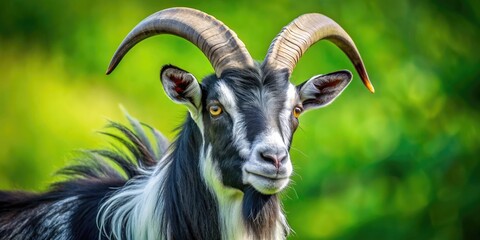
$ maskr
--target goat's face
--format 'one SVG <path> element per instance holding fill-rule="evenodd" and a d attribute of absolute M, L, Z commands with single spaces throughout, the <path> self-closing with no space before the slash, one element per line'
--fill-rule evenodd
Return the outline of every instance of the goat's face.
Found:
<path fill-rule="evenodd" d="M 203 172 L 208 184 L 218 183 L 225 187 L 242 190 L 250 186 L 263 194 L 275 194 L 286 187 L 293 170 L 289 154 L 292 137 L 299 123 L 298 118 L 303 111 L 313 108 L 321 107 L 331 102 L 350 83 L 351 75 L 347 70 L 326 75 L 316 76 L 296 87 L 288 81 L 287 71 L 277 71 L 264 74 L 261 69 L 237 70 L 226 71 L 220 80 L 213 76 L 206 78 L 200 85 L 192 74 L 172 66 L 167 66 L 162 69 L 161 77 L 164 88 L 168 96 L 176 102 L 186 105 L 191 115 L 202 133 L 204 145 L 202 151 L 205 166 L 200 167 L 212 169 Z"/>
<path fill-rule="evenodd" d="M 315 76 L 296 87 L 288 81 L 296 63 L 311 45 L 323 39 L 328 39 L 342 49 L 352 62 L 367 88 L 372 92 L 374 91 L 359 53 L 350 37 L 340 26 L 328 17 L 314 13 L 302 15 L 283 28 L 271 43 L 266 56 L 261 64 L 255 63 L 242 41 L 224 24 L 208 14 L 190 8 L 172 8 L 160 11 L 148 17 L 137 25 L 127 36 L 116 51 L 108 68 L 107 74 L 113 70 L 128 51 L 137 43 L 148 37 L 163 33 L 176 35 L 186 39 L 201 49 L 214 68 L 216 73 L 199 84 L 192 74 L 172 66 L 163 67 L 161 74 L 162 82 L 167 95 L 174 101 L 186 105 L 192 118 L 196 123 L 203 137 L 203 146 L 200 152 L 202 174 L 207 184 L 217 192 L 225 192 L 225 187 L 241 191 L 251 187 L 263 194 L 274 194 L 282 190 L 288 184 L 292 169 L 289 151 L 293 134 L 298 125 L 298 117 L 303 111 L 324 106 L 331 102 L 348 84 L 352 76 L 350 72 L 344 71 Z"/>

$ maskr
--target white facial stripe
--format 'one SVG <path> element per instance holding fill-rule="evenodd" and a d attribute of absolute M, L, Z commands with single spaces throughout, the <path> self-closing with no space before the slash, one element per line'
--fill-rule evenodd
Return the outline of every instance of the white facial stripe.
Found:
<path fill-rule="evenodd" d="M 245 122 L 243 116 L 239 112 L 237 105 L 237 101 L 235 95 L 232 90 L 222 81 L 217 82 L 217 90 L 220 94 L 218 99 L 225 109 L 230 115 L 233 121 L 233 130 L 232 134 L 234 139 L 234 145 L 239 151 L 240 156 L 245 157 L 243 158 L 248 158 L 250 153 L 250 145 L 246 137 L 246 129 Z"/>
<path fill-rule="evenodd" d="M 298 95 L 296 89 L 296 88 L 293 84 L 289 84 L 289 86 L 287 92 L 287 96 L 285 101 L 283 110 L 280 113 L 279 117 L 281 126 L 278 126 L 281 128 L 282 136 L 284 141 L 287 146 L 290 145 L 290 141 L 291 133 L 292 129 L 290 127 L 290 123 L 291 119 L 292 111 L 298 100 Z"/>
<path fill-rule="evenodd" d="M 299 101 L 297 92 L 296 88 L 293 84 L 289 84 L 289 89 L 288 87 L 287 93 L 286 106 L 292 108 Z"/>
<path fill-rule="evenodd" d="M 231 89 L 227 86 L 225 82 L 221 81 L 220 80 L 217 84 L 217 92 L 220 92 L 218 101 L 219 100 L 225 108 L 230 109 L 233 111 L 237 112 L 236 99 L 235 95 Z"/>

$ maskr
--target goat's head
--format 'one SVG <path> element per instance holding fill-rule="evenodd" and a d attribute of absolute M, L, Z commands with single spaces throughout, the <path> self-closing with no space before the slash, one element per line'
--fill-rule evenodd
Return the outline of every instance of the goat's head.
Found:
<path fill-rule="evenodd" d="M 298 117 L 304 111 L 325 106 L 333 101 L 349 83 L 352 77 L 350 71 L 340 71 L 324 75 L 317 75 L 295 87 L 289 80 L 292 72 L 299 59 L 311 45 L 322 39 L 328 39 L 342 49 L 352 62 L 368 89 L 373 93 L 373 88 L 369 80 L 360 56 L 352 40 L 340 26 L 330 19 L 320 14 L 308 14 L 301 16 L 285 27 L 272 42 L 265 60 L 261 63 L 254 62 L 244 45 L 232 30 L 216 19 L 200 11 L 184 8 L 174 8 L 158 12 L 145 19 L 134 28 L 120 45 L 112 60 L 107 73 L 111 72 L 125 55 L 135 44 L 148 37 L 164 33 L 176 35 L 185 38 L 201 49 L 213 66 L 215 74 L 204 79 L 201 83 L 190 73 L 174 66 L 168 65 L 161 70 L 161 80 L 167 95 L 174 101 L 185 105 L 203 135 L 202 158 L 204 162 L 203 173 L 208 183 L 242 191 L 250 186 L 262 194 L 275 194 L 285 188 L 292 173 L 292 166 L 289 153 L 292 137 L 298 125 Z"/>

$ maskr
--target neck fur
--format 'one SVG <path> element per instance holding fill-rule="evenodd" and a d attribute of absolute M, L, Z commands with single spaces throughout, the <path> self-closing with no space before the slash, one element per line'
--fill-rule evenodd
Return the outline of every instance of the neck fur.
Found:
<path fill-rule="evenodd" d="M 106 200 L 101 206 L 97 221 L 103 235 L 116 239 L 284 239 L 289 229 L 282 212 L 277 195 L 263 195 L 249 187 L 245 192 L 223 186 L 215 165 L 210 156 L 208 148 L 205 148 L 201 132 L 189 115 L 169 153 L 161 160 L 155 168 L 148 171 L 143 175 L 132 179 L 123 187 Z"/>

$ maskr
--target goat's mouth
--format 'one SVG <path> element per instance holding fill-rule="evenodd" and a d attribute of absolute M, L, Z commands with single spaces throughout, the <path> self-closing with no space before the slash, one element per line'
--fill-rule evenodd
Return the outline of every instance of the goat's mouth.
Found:
<path fill-rule="evenodd" d="M 263 194 L 270 195 L 275 194 L 279 192 L 285 188 L 288 184 L 289 180 L 289 174 L 269 174 L 264 172 L 258 171 L 252 171 L 246 170 L 244 178 L 246 183 L 252 186 L 258 191 Z"/>

